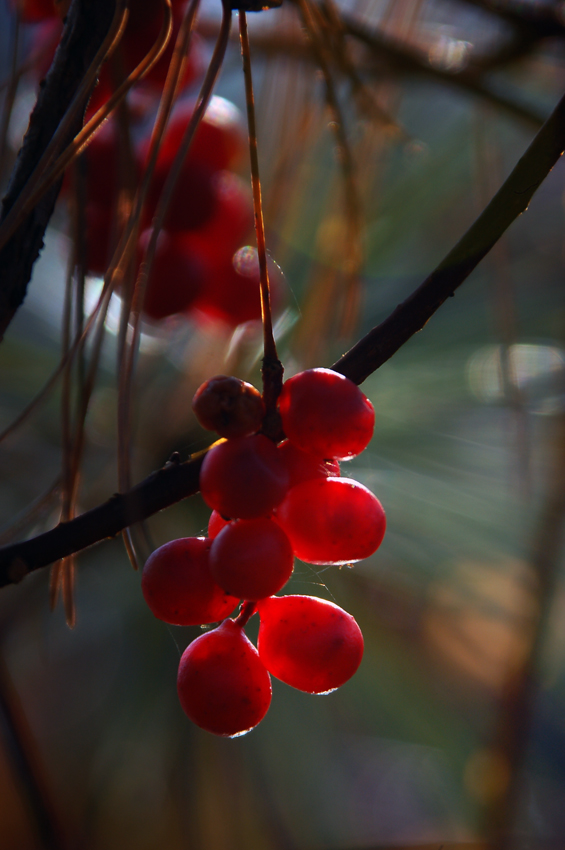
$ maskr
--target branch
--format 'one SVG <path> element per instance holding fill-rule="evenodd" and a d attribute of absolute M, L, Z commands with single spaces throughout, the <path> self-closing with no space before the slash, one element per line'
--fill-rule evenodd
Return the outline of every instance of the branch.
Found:
<path fill-rule="evenodd" d="M 417 332 L 422 329 L 430 318 L 467 278 L 507 229 L 527 208 L 533 195 L 565 150 L 565 100 L 564 96 L 500 189 L 476 221 L 444 259 L 420 286 L 379 325 L 373 329 L 331 367 L 359 384 L 384 363 Z"/>
<path fill-rule="evenodd" d="M 115 494 L 106 502 L 68 522 L 61 523 L 51 530 L 35 537 L 0 549 L 0 587 L 19 582 L 28 573 L 118 534 L 128 527 L 147 518 L 185 498 L 198 492 L 200 468 L 207 450 L 181 464 L 175 456 L 161 469 L 153 473 L 125 494 Z"/>
<path fill-rule="evenodd" d="M 2 207 L 2 220 L 6 216 L 22 191 L 67 111 L 85 74 L 108 33 L 115 9 L 115 0 L 74 0 L 70 9 L 61 41 L 46 79 L 42 82 L 35 107 L 31 115 L 29 125 Z M 57 198 L 61 181 L 59 180 L 44 196 L 32 212 L 0 251 L 0 339 L 25 297 L 33 266 L 43 246 L 43 238 Z M 75 126 L 71 127 L 64 144 L 69 143 L 80 129 L 83 115 L 79 114 Z"/>
<path fill-rule="evenodd" d="M 565 98 L 564 96 L 501 188 L 484 211 L 455 247 L 413 294 L 382 323 L 371 331 L 335 363 L 333 368 L 359 384 L 391 357 L 413 334 L 422 329 L 428 320 L 465 280 L 513 221 L 526 209 L 535 191 L 551 170 L 565 149 Z M 30 572 L 120 533 L 124 529 L 197 492 L 199 488 L 199 472 L 205 451 L 183 463 L 171 462 L 123 495 L 116 495 L 102 505 L 35 538 L 0 549 L 0 587 L 17 582 Z"/>
<path fill-rule="evenodd" d="M 534 109 L 511 98 L 498 93 L 483 82 L 482 77 L 485 68 L 480 64 L 452 72 L 431 65 L 427 58 L 401 40 L 369 27 L 354 16 L 342 13 L 341 18 L 345 33 L 364 44 L 377 56 L 381 58 L 395 69 L 397 73 L 411 73 L 429 77 L 447 85 L 470 92 L 481 97 L 512 116 L 521 120 L 538 129 L 544 120 Z M 493 61 L 485 61 L 485 67 L 494 65 Z"/>

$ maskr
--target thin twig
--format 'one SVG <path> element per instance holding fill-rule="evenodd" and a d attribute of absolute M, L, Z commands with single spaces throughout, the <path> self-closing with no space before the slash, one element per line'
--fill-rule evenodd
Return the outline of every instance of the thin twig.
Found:
<path fill-rule="evenodd" d="M 255 227 L 260 277 L 260 289 L 264 355 L 262 364 L 263 394 L 266 412 L 263 430 L 268 436 L 276 436 L 280 430 L 280 424 L 276 412 L 276 404 L 282 388 L 283 368 L 278 356 L 273 330 L 269 281 L 259 168 L 257 135 L 250 51 L 246 12 L 239 11 L 239 21 L 241 52 L 245 87 L 252 189 Z"/>

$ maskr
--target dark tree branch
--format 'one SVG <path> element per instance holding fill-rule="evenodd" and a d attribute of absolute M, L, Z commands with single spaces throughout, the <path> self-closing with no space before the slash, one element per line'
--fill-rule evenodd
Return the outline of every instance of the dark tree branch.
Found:
<path fill-rule="evenodd" d="M 443 84 L 467 91 L 488 101 L 513 117 L 524 121 L 536 129 L 543 124 L 544 118 L 532 108 L 513 99 L 500 94 L 488 86 L 481 78 L 486 68 L 491 68 L 498 64 L 493 56 L 484 60 L 484 67 L 481 62 L 458 71 L 447 71 L 431 64 L 425 56 L 415 50 L 399 39 L 389 36 L 362 23 L 352 15 L 341 14 L 345 33 L 363 44 L 398 74 L 415 74 L 437 80 Z M 533 42 L 520 40 L 512 54 L 513 58 L 529 50 Z M 504 57 L 499 57 L 505 61 L 510 57 L 505 53 Z"/>
<path fill-rule="evenodd" d="M 2 220 L 7 215 L 23 189 L 68 109 L 85 74 L 108 33 L 115 9 L 115 0 L 74 0 L 70 8 L 62 38 L 51 67 L 41 87 L 7 192 L 2 205 Z M 0 251 L 0 339 L 25 297 L 33 266 L 43 246 L 43 239 L 61 184 L 60 179 L 44 196 L 32 212 Z M 69 143 L 82 126 L 83 109 L 64 144 Z"/>
<path fill-rule="evenodd" d="M 427 321 L 467 278 L 516 218 L 526 210 L 534 193 L 559 159 L 565 149 L 565 97 L 563 97 L 503 185 L 476 221 L 444 259 L 422 284 L 379 325 L 373 329 L 334 364 L 333 368 L 359 384 L 391 357 L 410 337 L 423 328 Z"/>
<path fill-rule="evenodd" d="M 28 573 L 108 538 L 114 537 L 128 527 L 149 517 L 199 490 L 199 474 L 205 451 L 183 463 L 174 458 L 161 469 L 153 473 L 125 494 L 116 494 L 106 502 L 66 523 L 61 523 L 53 529 L 29 540 L 8 546 L 0 549 L 0 587 L 20 581 Z"/>

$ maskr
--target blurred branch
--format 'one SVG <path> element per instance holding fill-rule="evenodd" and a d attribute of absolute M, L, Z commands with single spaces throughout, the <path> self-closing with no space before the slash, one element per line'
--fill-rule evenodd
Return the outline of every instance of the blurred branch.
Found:
<path fill-rule="evenodd" d="M 63 35 L 52 65 L 41 87 L 2 207 L 2 219 L 4 219 L 20 195 L 68 110 L 87 71 L 108 33 L 115 10 L 115 0 L 99 0 L 95 3 L 84 0 L 74 0 L 69 11 Z M 32 269 L 42 247 L 44 234 L 53 210 L 60 186 L 60 179 L 43 197 L 32 212 L 0 251 L 0 339 L 4 333 L 25 296 Z M 80 129 L 86 101 L 63 143 L 68 144 Z"/>
<path fill-rule="evenodd" d="M 440 82 L 477 95 L 501 109 L 513 117 L 521 120 L 536 128 L 543 124 L 545 117 L 530 107 L 497 92 L 490 88 L 482 81 L 481 76 L 485 69 L 479 64 L 456 71 L 446 70 L 431 64 L 424 54 L 408 46 L 405 42 L 368 27 L 353 16 L 343 13 L 342 22 L 346 33 L 364 44 L 379 58 L 387 62 L 396 73 L 410 73 L 427 76 Z M 491 68 L 495 64 L 494 57 L 485 61 L 485 67 Z M 511 58 L 516 58 L 519 51 L 513 49 Z M 505 50 L 505 62 L 508 57 Z M 526 45 L 521 52 L 526 52 Z"/>
<path fill-rule="evenodd" d="M 498 708 L 498 717 L 491 750 L 507 769 L 508 782 L 502 794 L 494 799 L 488 810 L 485 831 L 491 842 L 492 850 L 511 850 L 515 845 L 515 830 L 520 806 L 524 798 L 524 783 L 523 768 L 530 736 L 535 703 L 539 693 L 540 665 L 563 549 L 565 522 L 565 416 L 561 415 L 557 422 L 556 446 L 550 467 L 552 476 L 535 530 L 530 561 L 533 573 L 532 590 L 534 616 L 529 632 L 529 645 L 520 665 L 510 672 L 505 683 Z"/>
<path fill-rule="evenodd" d="M 340 20 L 344 34 L 363 44 L 386 69 L 396 75 L 408 74 L 428 77 L 441 83 L 473 94 L 499 108 L 512 117 L 524 122 L 537 130 L 547 117 L 531 106 L 493 89 L 481 79 L 484 73 L 522 56 L 530 51 L 535 40 L 519 37 L 511 41 L 497 52 L 459 70 L 444 69 L 430 63 L 427 55 L 415 49 L 399 38 L 395 38 L 359 20 L 357 16 L 341 12 Z M 273 32 L 259 30 L 253 33 L 254 48 L 268 55 L 283 54 L 292 58 L 312 62 L 314 58 L 298 29 L 282 27 Z M 213 22 L 205 19 L 199 22 L 198 31 L 208 39 L 216 33 L 217 25 Z M 363 68 L 363 74 L 375 75 L 375 69 Z"/>
<path fill-rule="evenodd" d="M 565 37 L 565 24 L 562 17 L 562 8 L 558 3 L 546 2 L 525 3 L 514 0 L 508 0 L 504 3 L 497 0 L 463 0 L 469 5 L 480 8 L 488 12 L 512 25 L 531 43 L 544 38 Z"/>

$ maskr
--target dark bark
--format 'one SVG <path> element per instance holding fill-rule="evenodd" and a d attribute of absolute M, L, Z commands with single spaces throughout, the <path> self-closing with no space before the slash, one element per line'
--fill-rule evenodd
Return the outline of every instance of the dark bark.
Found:
<path fill-rule="evenodd" d="M 61 40 L 52 65 L 44 81 L 40 85 L 39 93 L 2 207 L 2 221 L 12 207 L 32 174 L 67 110 L 87 70 L 108 33 L 115 9 L 115 0 L 74 0 L 69 11 Z M 0 340 L 24 298 L 34 264 L 42 248 L 45 231 L 53 210 L 61 184 L 60 179 L 45 195 L 0 251 Z M 86 102 L 63 144 L 69 144 L 82 125 Z"/>

